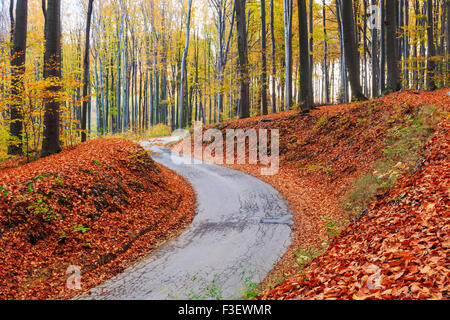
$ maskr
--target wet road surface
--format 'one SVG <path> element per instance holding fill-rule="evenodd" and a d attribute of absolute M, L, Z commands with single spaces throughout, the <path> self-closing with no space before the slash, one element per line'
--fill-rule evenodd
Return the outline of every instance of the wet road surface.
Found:
<path fill-rule="evenodd" d="M 122 273 L 91 290 L 92 294 L 82 298 L 89 299 L 226 299 L 240 298 L 243 292 L 250 284 L 262 281 L 289 246 L 292 222 L 290 213 L 286 203 L 275 189 L 260 180 L 237 171 L 207 163 L 195 164 L 178 164 L 175 160 L 188 159 L 164 148 L 155 146 L 148 142 L 141 142 L 142 147 L 159 153 L 153 156 L 154 160 L 183 176 L 191 183 L 197 198 L 197 214 L 191 226 L 177 239 L 166 243 Z M 164 142 L 171 142 L 174 138 L 165 138 Z"/>

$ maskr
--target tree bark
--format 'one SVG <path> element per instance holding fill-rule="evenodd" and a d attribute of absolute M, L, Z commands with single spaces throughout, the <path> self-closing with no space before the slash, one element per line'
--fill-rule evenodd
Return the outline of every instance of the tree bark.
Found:
<path fill-rule="evenodd" d="M 262 64 L 261 87 L 261 92 L 262 110 L 262 114 L 267 116 L 268 112 L 267 89 L 267 62 L 266 49 L 267 51 L 266 44 L 266 15 L 265 0 L 261 0 L 261 46 Z"/>
<path fill-rule="evenodd" d="M 52 78 L 59 82 L 61 78 L 61 0 L 48 0 L 46 12 L 45 33 L 44 73 L 44 79 L 48 80 Z M 56 83 L 47 88 L 51 96 L 44 99 L 45 106 L 43 138 L 41 155 L 42 157 L 61 152 L 59 136 L 59 131 L 60 117 L 59 113 L 60 103 L 58 97 L 60 90 L 60 85 Z"/>
<path fill-rule="evenodd" d="M 185 81 L 186 67 L 186 61 L 189 48 L 190 28 L 191 13 L 192 5 L 192 0 L 189 0 L 187 12 L 185 13 L 186 17 L 186 40 L 182 58 L 181 71 L 180 88 L 179 93 L 180 91 L 179 100 L 180 98 L 179 106 L 180 106 L 178 123 L 179 123 L 180 128 L 184 128 L 186 125 L 185 107 L 184 104 L 185 101 L 184 96 Z"/>
<path fill-rule="evenodd" d="M 271 36 L 272 58 L 272 113 L 276 113 L 277 111 L 277 106 L 276 99 L 277 101 L 276 84 L 276 76 L 277 72 L 276 65 L 276 52 L 275 41 L 274 20 L 274 0 L 270 0 L 270 20 Z"/>
<path fill-rule="evenodd" d="M 433 58 L 436 54 L 435 50 L 434 37 L 433 9 L 433 0 L 427 0 L 427 43 L 428 47 L 427 62 L 427 86 L 428 90 L 435 90 L 436 86 L 434 76 L 435 78 L 435 69 L 436 67 Z"/>
<path fill-rule="evenodd" d="M 8 146 L 8 155 L 21 155 L 22 151 L 23 112 L 22 107 L 24 101 L 23 97 L 24 89 L 24 81 L 26 56 L 28 9 L 28 0 L 17 0 L 15 24 L 13 28 L 13 36 L 12 59 L 11 64 L 12 68 L 11 91 L 13 102 L 10 107 L 10 133 L 14 140 L 17 140 Z M 13 16 L 11 21 L 14 21 Z"/>
<path fill-rule="evenodd" d="M 388 73 L 387 78 L 387 87 L 388 91 L 394 92 L 400 90 L 401 86 L 400 76 L 398 67 L 399 61 L 399 48 L 397 44 L 397 29 L 396 14 L 397 10 L 396 1 L 387 1 L 386 4 L 386 56 Z"/>
<path fill-rule="evenodd" d="M 307 15 L 306 4 L 306 0 L 298 0 L 298 5 L 299 33 L 299 41 L 300 77 L 300 83 L 299 98 L 300 106 L 301 110 L 305 112 L 311 109 L 311 97 L 312 93 L 310 91 L 311 86 L 309 85 L 310 79 L 310 63 L 308 37 Z"/>
<path fill-rule="evenodd" d="M 326 2 L 327 1 L 323 0 L 323 4 L 322 2 L 323 8 L 322 12 L 323 18 L 323 25 L 324 39 L 323 43 L 324 47 L 323 66 L 324 72 L 324 83 L 325 99 L 325 103 L 328 104 L 330 103 L 329 85 L 328 66 L 328 49 L 327 40 L 326 17 Z"/>
<path fill-rule="evenodd" d="M 239 57 L 240 81 L 240 118 L 248 118 L 250 115 L 249 84 L 248 63 L 248 46 L 247 39 L 246 16 L 246 12 L 245 7 L 246 0 L 236 0 L 235 5 L 235 10 L 237 26 L 238 53 Z"/>
<path fill-rule="evenodd" d="M 292 105 L 292 29 L 293 9 L 293 5 L 292 0 L 284 0 L 284 21 L 285 53 L 285 106 L 285 110 L 289 110 Z"/>
<path fill-rule="evenodd" d="M 352 101 L 362 101 L 368 99 L 363 95 L 360 79 L 360 65 L 358 49 L 358 45 L 356 41 L 356 32 L 354 20 L 353 7 L 353 1 L 347 0 L 342 1 L 342 19 L 343 25 L 344 47 L 346 66 L 352 92 Z"/>
<path fill-rule="evenodd" d="M 93 0 L 89 0 L 88 6 L 87 17 L 86 31 L 85 38 L 85 47 L 83 67 L 83 101 L 82 105 L 81 136 L 81 142 L 86 142 L 88 133 L 87 130 L 87 120 L 88 106 L 90 98 L 88 96 L 90 81 L 90 38 L 91 22 L 93 7 Z"/>

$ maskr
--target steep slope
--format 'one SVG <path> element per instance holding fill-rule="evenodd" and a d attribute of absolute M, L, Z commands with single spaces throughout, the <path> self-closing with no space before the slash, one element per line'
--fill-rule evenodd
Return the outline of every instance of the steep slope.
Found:
<path fill-rule="evenodd" d="M 0 170 L 0 299 L 34 299 L 70 297 L 78 291 L 66 288 L 66 271 L 70 265 L 80 266 L 82 274 L 82 289 L 89 288 L 118 273 L 139 256 L 147 253 L 172 236 L 192 221 L 195 202 L 194 192 L 186 181 L 174 173 L 155 163 L 144 149 L 128 141 L 119 139 L 100 139 L 85 143 L 73 149 L 21 166 Z"/>

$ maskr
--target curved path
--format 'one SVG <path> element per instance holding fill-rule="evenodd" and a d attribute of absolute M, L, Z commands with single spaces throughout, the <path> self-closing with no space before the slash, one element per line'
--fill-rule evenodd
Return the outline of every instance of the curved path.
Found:
<path fill-rule="evenodd" d="M 219 298 L 226 299 L 242 297 L 242 290 L 252 283 L 260 283 L 289 246 L 292 222 L 286 201 L 282 199 L 278 192 L 267 184 L 255 178 L 237 171 L 207 163 L 191 165 L 187 164 L 177 164 L 173 161 L 176 157 L 180 159 L 184 157 L 148 142 L 141 142 L 144 148 L 158 152 L 153 159 L 186 178 L 192 185 L 197 197 L 197 214 L 191 226 L 177 239 L 164 244 L 147 257 L 141 260 L 121 274 L 93 289 L 87 299 L 202 299 Z M 166 138 L 163 142 L 169 142 L 172 138 Z"/>

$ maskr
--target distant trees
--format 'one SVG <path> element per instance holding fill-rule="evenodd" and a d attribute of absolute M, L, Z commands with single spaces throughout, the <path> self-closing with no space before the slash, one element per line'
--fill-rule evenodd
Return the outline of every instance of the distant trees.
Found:
<path fill-rule="evenodd" d="M 50 84 L 47 89 L 50 94 L 45 99 L 45 107 L 43 135 L 43 140 L 41 154 L 42 157 L 61 152 L 59 124 L 60 126 L 60 104 L 59 97 L 61 73 L 61 0 L 47 0 L 46 7 L 44 0 L 45 24 L 45 42 L 44 65 L 44 79 L 49 80 Z"/>
<path fill-rule="evenodd" d="M 297 108 L 307 112 L 314 104 L 343 103 L 377 96 L 403 88 L 432 89 L 448 86 L 450 66 L 449 57 L 449 20 L 450 5 L 448 0 L 340 0 L 328 1 L 286 0 L 211 0 L 200 2 L 189 0 L 78 0 L 81 14 L 70 16 L 61 40 L 61 17 L 56 16 L 56 8 L 62 1 L 42 0 L 42 11 L 24 0 L 9 0 L 0 5 L 0 70 L 0 158 L 25 152 L 29 156 L 34 150 L 44 155 L 58 152 L 62 146 L 109 134 L 135 133 L 142 134 L 161 123 L 171 128 L 191 127 L 196 120 L 206 124 Z M 379 10 L 381 14 L 381 28 L 372 24 Z M 298 12 L 298 20 L 292 21 Z"/>
<path fill-rule="evenodd" d="M 8 154 L 13 155 L 22 155 L 22 142 L 23 120 L 22 106 L 24 102 L 24 96 L 23 98 L 24 88 L 25 65 L 26 59 L 27 29 L 28 13 L 28 0 L 17 0 L 15 22 L 13 16 L 11 17 L 13 32 L 13 40 L 11 65 L 12 69 L 11 89 L 12 101 L 10 109 L 10 132 L 15 141 L 8 146 Z M 11 2 L 11 9 L 13 6 L 13 2 Z"/>

